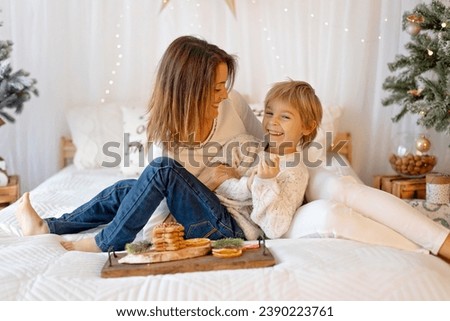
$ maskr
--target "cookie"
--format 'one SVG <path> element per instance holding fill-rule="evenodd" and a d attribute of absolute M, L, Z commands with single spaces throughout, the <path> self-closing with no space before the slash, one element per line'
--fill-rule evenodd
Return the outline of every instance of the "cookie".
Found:
<path fill-rule="evenodd" d="M 171 222 L 167 223 L 162 223 L 156 226 L 152 231 L 153 235 L 158 235 L 168 233 L 180 232 L 184 232 L 184 228 L 181 224 L 174 222 Z"/>
<path fill-rule="evenodd" d="M 177 242 L 179 243 L 169 244 L 165 243 L 153 244 L 152 248 L 156 251 L 160 252 L 165 251 L 176 251 L 184 248 L 187 246 L 183 243 L 185 242 Z"/>
<path fill-rule="evenodd" d="M 177 232 L 162 232 L 164 233 L 159 232 L 155 233 L 154 231 L 152 234 L 152 238 L 165 239 L 171 239 L 184 238 L 184 232 L 180 232 L 176 231 Z"/>

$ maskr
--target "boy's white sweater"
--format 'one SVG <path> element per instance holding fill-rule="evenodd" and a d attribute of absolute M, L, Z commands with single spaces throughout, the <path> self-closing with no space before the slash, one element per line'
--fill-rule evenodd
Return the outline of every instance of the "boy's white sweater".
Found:
<path fill-rule="evenodd" d="M 260 157 L 268 157 L 268 153 L 264 152 L 261 143 L 248 144 L 249 140 L 255 142 L 255 138 L 248 135 L 240 135 L 225 145 L 223 157 L 212 160 L 225 163 L 237 169 L 242 178 L 238 179 L 229 179 L 222 183 L 215 191 L 221 201 L 243 230 L 247 240 L 254 240 L 263 234 L 269 238 L 278 238 L 287 232 L 296 211 L 302 204 L 309 177 L 307 168 L 303 163 L 300 152 L 279 156 L 280 162 L 280 172 L 275 178 L 267 179 L 262 179 L 256 176 L 250 178 L 256 170 Z M 251 186 L 248 186 L 252 179 Z"/>

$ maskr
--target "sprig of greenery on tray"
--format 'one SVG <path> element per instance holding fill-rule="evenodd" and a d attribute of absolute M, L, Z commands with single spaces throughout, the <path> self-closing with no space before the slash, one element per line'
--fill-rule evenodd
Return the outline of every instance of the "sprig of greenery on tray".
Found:
<path fill-rule="evenodd" d="M 152 244 L 151 242 L 147 240 L 142 240 L 144 241 L 141 241 L 133 243 L 127 243 L 125 246 L 125 250 L 130 254 L 139 254 L 147 252 L 151 249 Z"/>
<path fill-rule="evenodd" d="M 244 244 L 244 240 L 240 238 L 226 238 L 218 240 L 212 242 L 212 248 L 216 249 L 225 248 L 242 248 Z"/>

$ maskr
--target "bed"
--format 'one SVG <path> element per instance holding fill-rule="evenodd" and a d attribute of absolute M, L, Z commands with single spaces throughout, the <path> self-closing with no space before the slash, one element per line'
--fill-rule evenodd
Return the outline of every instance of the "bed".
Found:
<path fill-rule="evenodd" d="M 97 229 L 76 235 L 46 235 L 22 237 L 14 215 L 17 202 L 0 211 L 0 275 L 1 283 L 0 300 L 24 300 L 28 301 L 55 300 L 66 300 L 77 301 L 88 300 L 129 301 L 133 300 L 170 301 L 194 300 L 203 301 L 233 301 L 372 300 L 450 300 L 450 265 L 437 257 L 416 250 L 393 246 L 389 243 L 365 241 L 355 234 L 351 225 L 338 222 L 333 226 L 319 228 L 317 224 L 304 234 L 292 232 L 280 239 L 265 241 L 277 264 L 271 267 L 110 278 L 101 277 L 102 269 L 108 259 L 108 253 L 88 253 L 65 250 L 59 243 L 64 239 L 74 240 L 94 235 Z M 56 216 L 71 210 L 86 201 L 103 188 L 118 180 L 136 174 L 128 167 L 126 172 L 121 165 L 114 167 L 96 167 L 89 164 L 97 162 L 94 145 L 103 142 L 99 134 L 87 134 L 89 130 L 109 132 L 116 126 L 125 132 L 128 125 L 137 129 L 142 118 L 135 113 L 134 120 L 128 119 L 124 108 L 116 104 L 114 108 L 101 108 L 96 112 L 84 113 L 82 108 L 68 118 L 72 138 L 62 138 L 61 170 L 30 192 L 31 200 L 36 209 L 43 217 Z M 332 149 L 343 138 L 346 142 L 345 148 L 340 149 L 349 165 L 351 161 L 351 135 L 327 128 L 334 133 L 335 140 L 327 147 Z M 105 113 L 112 117 L 122 112 L 122 117 L 116 124 L 112 121 L 103 128 L 92 119 L 87 122 L 86 117 L 105 117 Z M 344 166 L 332 162 L 328 167 L 343 175 L 356 175 L 350 166 Z M 312 210 L 320 213 L 320 205 Z M 100 138 L 97 142 L 92 142 L 94 137 Z M 362 234 L 371 234 L 367 230 Z M 130 161 L 135 161 L 131 154 Z"/>

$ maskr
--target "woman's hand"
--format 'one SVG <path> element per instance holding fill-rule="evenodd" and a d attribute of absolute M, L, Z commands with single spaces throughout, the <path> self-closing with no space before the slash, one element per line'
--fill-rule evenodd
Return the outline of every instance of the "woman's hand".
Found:
<path fill-rule="evenodd" d="M 258 167 L 257 176 L 260 178 L 264 179 L 268 179 L 276 177 L 280 171 L 279 164 L 279 159 L 278 155 L 272 155 L 269 157 L 262 157 L 259 162 Z"/>
<path fill-rule="evenodd" d="M 198 177 L 198 179 L 212 191 L 213 191 L 221 184 L 227 179 L 234 178 L 238 179 L 240 178 L 235 168 L 230 167 L 226 165 L 222 164 L 218 165 L 216 164 L 213 166 L 209 166 L 204 168 Z"/>

